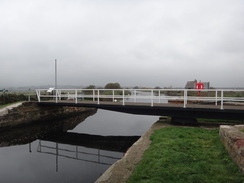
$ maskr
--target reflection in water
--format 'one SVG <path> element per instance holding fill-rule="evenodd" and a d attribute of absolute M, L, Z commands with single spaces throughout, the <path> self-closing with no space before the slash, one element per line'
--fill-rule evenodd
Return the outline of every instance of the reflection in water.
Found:
<path fill-rule="evenodd" d="M 88 117 L 96 113 L 96 110 L 91 110 L 81 114 L 68 119 L 56 121 L 47 121 L 42 123 L 32 124 L 31 124 L 27 126 L 17 128 L 13 128 L 9 130 L 3 131 L 1 131 L 0 142 L 0 147 L 18 145 L 30 143 L 34 141 L 39 138 L 41 138 L 50 135 L 48 134 L 53 134 L 67 131 L 73 129 L 80 123 L 86 119 Z"/>
<path fill-rule="evenodd" d="M 42 124 L 35 124 L 25 127 L 17 128 L 10 131 L 1 132 L 0 141 L 0 160 L 2 163 L 0 175 L 1 182 L 85 182 L 94 182 L 109 166 L 122 157 L 127 150 L 140 136 L 119 136 L 93 135 L 77 132 L 66 132 L 72 129 L 93 113 L 88 114 L 84 114 L 65 121 L 52 122 L 48 121 Z M 29 155 L 25 153 L 29 151 Z"/>
<path fill-rule="evenodd" d="M 40 138 L 39 139 L 58 143 L 74 145 L 87 147 L 88 148 L 93 148 L 110 151 L 121 152 L 126 152 L 131 145 L 136 141 L 138 140 L 140 136 L 111 136 L 93 135 L 80 133 L 70 132 L 63 132 L 59 133 L 53 134 Z"/>
<path fill-rule="evenodd" d="M 106 152 L 106 151 L 98 149 L 94 149 L 84 148 L 81 146 L 64 146 L 63 144 L 55 143 L 50 144 L 49 142 L 39 140 L 37 151 L 37 152 L 42 153 L 48 154 L 57 156 L 56 157 L 56 171 L 58 171 L 58 161 L 59 157 L 68 158 L 76 160 L 79 160 L 92 163 L 106 165 L 111 165 L 116 161 L 120 159 L 123 155 L 123 153 L 116 153 L 115 155 L 109 154 L 109 151 Z"/>
<path fill-rule="evenodd" d="M 132 144 L 140 138 L 140 136 L 106 136 L 85 134 L 68 132 L 62 132 L 58 133 L 46 135 L 40 139 L 38 145 L 37 152 L 44 153 L 56 156 L 56 171 L 58 171 L 58 158 L 61 157 L 73 159 L 80 160 L 92 163 L 107 165 L 112 165 L 115 161 L 119 160 Z M 116 151 L 118 153 L 112 153 Z"/>

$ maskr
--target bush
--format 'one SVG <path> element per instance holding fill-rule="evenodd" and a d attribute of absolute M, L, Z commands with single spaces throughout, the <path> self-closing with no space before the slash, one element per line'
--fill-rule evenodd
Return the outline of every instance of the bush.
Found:
<path fill-rule="evenodd" d="M 29 100 L 29 96 L 24 94 L 8 93 L 4 93 L 6 94 L 1 94 L 0 97 L 0 105 L 12 103 L 20 101 L 27 101 Z M 31 101 L 36 100 L 38 100 L 35 98 L 37 97 L 32 95 L 30 99 Z"/>

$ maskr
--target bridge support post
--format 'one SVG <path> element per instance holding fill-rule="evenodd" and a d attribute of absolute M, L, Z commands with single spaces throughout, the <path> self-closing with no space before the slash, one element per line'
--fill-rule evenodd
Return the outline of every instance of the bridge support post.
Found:
<path fill-rule="evenodd" d="M 224 94 L 224 92 L 225 91 L 221 90 L 221 110 L 223 110 L 223 100 L 224 96 L 223 98 Z"/>
<path fill-rule="evenodd" d="M 99 94 L 99 90 L 96 91 L 98 91 L 97 104 L 100 104 Z"/>
<path fill-rule="evenodd" d="M 58 102 L 58 92 L 56 88 L 55 93 L 55 100 L 57 104 Z"/>
<path fill-rule="evenodd" d="M 217 107 L 218 103 L 218 90 L 216 90 L 215 93 L 215 104 Z"/>
<path fill-rule="evenodd" d="M 125 94 L 124 90 L 122 90 L 123 96 L 123 105 L 125 105 Z"/>
<path fill-rule="evenodd" d="M 151 90 L 151 107 L 153 107 L 153 90 Z"/>
<path fill-rule="evenodd" d="M 133 93 L 134 93 L 134 103 L 136 103 L 136 99 L 137 91 L 135 89 Z"/>
<path fill-rule="evenodd" d="M 186 108 L 187 102 L 187 90 L 184 90 L 184 108 Z"/>
<path fill-rule="evenodd" d="M 162 102 L 161 101 L 160 99 L 161 95 L 160 97 L 161 94 L 159 89 L 158 93 L 159 99 L 158 103 Z"/>
<path fill-rule="evenodd" d="M 93 90 L 93 101 L 95 101 L 95 90 Z"/>
<path fill-rule="evenodd" d="M 114 103 L 115 99 L 115 95 L 114 97 L 115 93 L 113 89 L 112 91 L 112 100 Z"/>
<path fill-rule="evenodd" d="M 38 102 L 42 101 L 41 100 L 40 95 L 41 95 L 41 91 L 40 90 L 36 90 L 37 98 L 38 98 Z"/>

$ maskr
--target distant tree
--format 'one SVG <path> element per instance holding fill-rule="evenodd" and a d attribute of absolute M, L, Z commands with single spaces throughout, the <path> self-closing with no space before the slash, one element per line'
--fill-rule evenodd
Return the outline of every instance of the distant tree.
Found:
<path fill-rule="evenodd" d="M 92 95 L 93 93 L 93 89 L 96 89 L 95 85 L 90 85 L 85 88 L 83 89 L 89 89 L 87 92 L 86 90 L 82 92 L 87 95 Z"/>
<path fill-rule="evenodd" d="M 85 88 L 86 89 L 96 89 L 95 85 L 90 85 Z"/>
<path fill-rule="evenodd" d="M 163 89 L 161 87 L 157 86 L 153 89 Z"/>
<path fill-rule="evenodd" d="M 109 83 L 107 84 L 106 84 L 104 88 L 107 89 L 121 89 L 121 87 L 119 83 Z"/>
<path fill-rule="evenodd" d="M 0 105 L 5 104 L 13 103 L 15 102 L 22 101 L 26 101 L 28 100 L 28 96 L 23 94 L 11 93 L 3 93 L 5 94 L 0 94 Z M 32 100 L 35 100 L 33 99 L 35 98 L 31 97 Z"/>

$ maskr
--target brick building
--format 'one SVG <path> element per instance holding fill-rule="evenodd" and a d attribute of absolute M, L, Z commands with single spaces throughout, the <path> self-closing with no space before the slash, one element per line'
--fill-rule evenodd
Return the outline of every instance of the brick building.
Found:
<path fill-rule="evenodd" d="M 187 81 L 185 88 L 186 89 L 195 89 L 196 87 L 197 80 L 196 79 L 193 81 Z M 204 84 L 204 89 L 210 89 L 210 82 L 203 82 L 199 81 Z"/>

